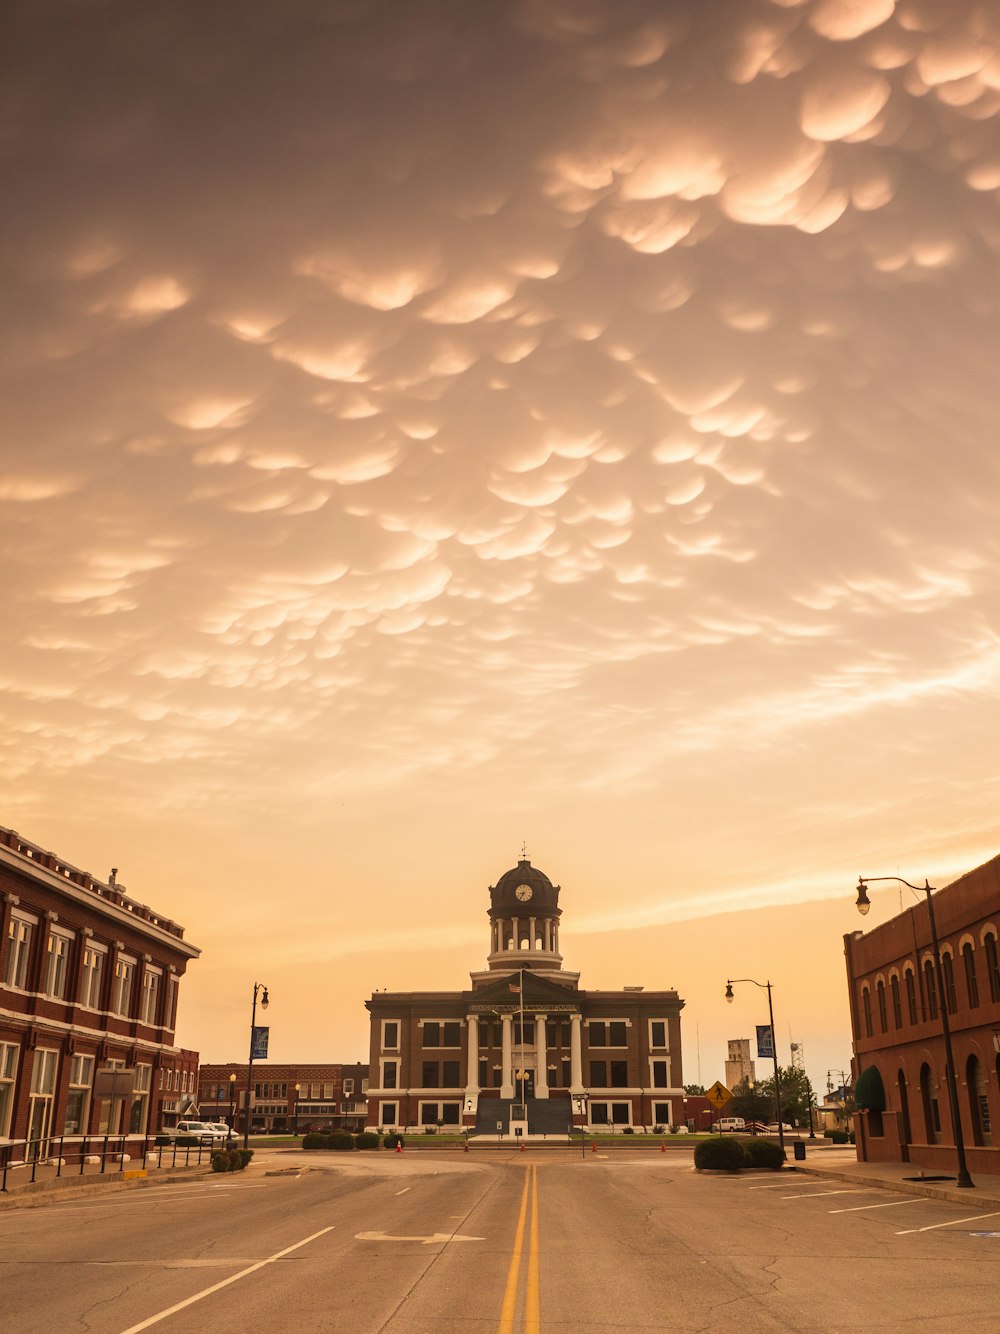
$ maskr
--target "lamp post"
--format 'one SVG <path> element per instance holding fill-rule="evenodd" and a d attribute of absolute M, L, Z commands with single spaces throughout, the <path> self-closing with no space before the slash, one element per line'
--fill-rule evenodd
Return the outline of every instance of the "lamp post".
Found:
<path fill-rule="evenodd" d="M 585 1093 L 577 1095 L 574 1095 L 579 1115 L 586 1117 L 588 1101 L 588 1095 Z M 583 1160 L 586 1160 L 586 1129 L 585 1125 L 581 1127 L 581 1153 Z"/>
<path fill-rule="evenodd" d="M 256 1014 L 259 995 L 261 1008 L 266 1010 L 269 1004 L 269 993 L 266 985 L 256 982 L 253 987 L 252 1015 L 248 1061 L 247 1068 L 247 1086 L 245 1098 L 245 1119 L 243 1145 L 245 1149 L 249 1148 L 250 1121 L 251 1117 L 252 1071 L 255 1052 Z"/>
<path fill-rule="evenodd" d="M 783 1156 L 785 1151 L 779 1068 L 776 1051 L 776 1038 L 774 1024 L 772 998 L 772 987 L 769 980 L 762 984 L 753 979 L 727 979 L 725 998 L 728 1003 L 733 1003 L 734 999 L 733 989 L 733 982 L 740 983 L 748 982 L 767 991 L 768 999 L 773 1064 L 774 1068 L 775 1090 L 779 1143 Z"/>
<path fill-rule="evenodd" d="M 299 1132 L 298 1114 L 298 1110 L 301 1087 L 300 1083 L 295 1083 L 294 1088 L 294 1116 L 293 1120 L 294 1128 L 294 1133 L 297 1137 Z"/>
<path fill-rule="evenodd" d="M 229 1101 L 230 1105 L 229 1120 L 230 1131 L 235 1131 L 236 1091 L 237 1076 L 234 1072 L 229 1075 Z"/>
<path fill-rule="evenodd" d="M 955 1070 L 948 1010 L 948 998 L 945 989 L 933 902 L 933 890 L 926 879 L 923 887 L 916 886 L 899 876 L 859 877 L 856 905 L 861 916 L 867 915 L 871 905 L 867 893 L 866 884 L 884 881 L 893 881 L 904 885 L 917 895 L 923 892 L 926 900 L 934 960 L 934 967 L 945 1053 L 945 1077 L 954 1132 L 957 1163 L 957 1186 L 961 1188 L 973 1188 L 974 1184 L 967 1168 Z"/>

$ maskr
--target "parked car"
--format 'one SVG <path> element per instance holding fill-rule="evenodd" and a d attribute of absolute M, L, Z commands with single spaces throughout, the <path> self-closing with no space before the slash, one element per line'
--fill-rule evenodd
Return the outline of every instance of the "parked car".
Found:
<path fill-rule="evenodd" d="M 766 1127 L 766 1132 L 777 1134 L 779 1131 L 779 1123 L 775 1122 L 773 1123 L 769 1123 Z M 786 1132 L 792 1131 L 793 1127 L 786 1123 L 781 1123 L 780 1130 Z"/>
<path fill-rule="evenodd" d="M 721 1133 L 743 1132 L 746 1128 L 746 1123 L 743 1117 L 723 1117 L 709 1128 L 713 1131 L 717 1131 Z"/>
<path fill-rule="evenodd" d="M 228 1140 L 236 1138 L 235 1133 L 227 1126 L 222 1124 L 190 1120 L 182 1120 L 169 1133 L 178 1139 L 185 1138 L 195 1138 L 205 1140 Z"/>

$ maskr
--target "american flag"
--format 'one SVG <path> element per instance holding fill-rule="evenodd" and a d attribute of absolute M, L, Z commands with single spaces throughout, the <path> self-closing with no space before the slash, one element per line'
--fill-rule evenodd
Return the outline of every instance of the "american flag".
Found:
<path fill-rule="evenodd" d="M 509 991 L 513 993 L 519 993 L 521 989 L 520 983 L 512 982 L 509 985 Z"/>

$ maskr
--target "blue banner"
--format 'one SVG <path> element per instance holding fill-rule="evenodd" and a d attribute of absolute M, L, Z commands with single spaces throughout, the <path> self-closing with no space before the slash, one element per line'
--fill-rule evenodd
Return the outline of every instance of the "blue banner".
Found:
<path fill-rule="evenodd" d="M 255 1026 L 252 1033 L 251 1054 L 252 1059 L 267 1059 L 268 1055 L 269 1027 Z"/>
<path fill-rule="evenodd" d="M 757 1043 L 757 1058 L 774 1058 L 774 1047 L 773 1032 L 770 1025 L 756 1025 Z"/>

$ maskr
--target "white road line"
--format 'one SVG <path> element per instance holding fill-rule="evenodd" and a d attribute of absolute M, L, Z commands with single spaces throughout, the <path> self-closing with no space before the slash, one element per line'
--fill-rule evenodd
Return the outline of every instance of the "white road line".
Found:
<path fill-rule="evenodd" d="M 854 1193 L 858 1193 L 856 1188 L 848 1188 L 844 1189 L 816 1192 L 806 1195 L 797 1194 L 779 1197 L 782 1199 L 807 1199 L 823 1197 L 824 1196 Z"/>
<path fill-rule="evenodd" d="M 906 1199 L 885 1203 L 862 1206 L 855 1206 L 850 1208 L 829 1210 L 829 1214 L 837 1214 L 867 1210 L 878 1209 L 919 1202 L 925 1197 L 914 1196 Z"/>
<path fill-rule="evenodd" d="M 947 1222 L 897 1232 L 895 1235 L 907 1235 L 913 1233 L 920 1233 L 941 1228 L 983 1219 L 1000 1216 L 1000 1211 L 986 1214 L 951 1220 Z"/>
<path fill-rule="evenodd" d="M 789 1185 L 800 1185 L 804 1188 L 808 1188 L 811 1183 L 802 1182 L 797 1183 L 781 1182 L 783 1183 L 763 1186 L 750 1186 L 746 1189 L 753 1190 L 765 1190 L 788 1189 Z"/>
<path fill-rule="evenodd" d="M 412 1188 L 408 1187 L 394 1193 L 397 1197 L 408 1192 Z"/>
<path fill-rule="evenodd" d="M 324 1235 L 335 1228 L 333 1224 L 255 1264 L 217 1283 L 125 1330 L 121 1334 L 136 1334 L 191 1305 L 297 1250 Z"/>

